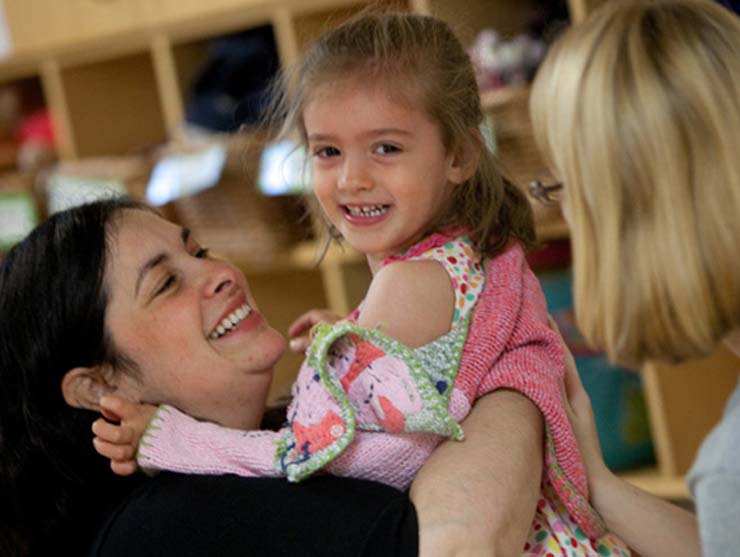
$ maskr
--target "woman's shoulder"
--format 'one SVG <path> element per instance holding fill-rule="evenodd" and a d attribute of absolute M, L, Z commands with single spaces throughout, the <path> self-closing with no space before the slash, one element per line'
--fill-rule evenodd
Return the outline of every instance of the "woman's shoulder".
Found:
<path fill-rule="evenodd" d="M 693 488 L 697 481 L 705 477 L 719 474 L 740 475 L 740 383 L 730 397 L 724 410 L 723 417 L 702 443 L 693 466 L 689 474 L 689 485 Z"/>
<path fill-rule="evenodd" d="M 232 475 L 211 476 L 162 473 L 144 483 L 113 514 L 101 530 L 90 554 L 95 557 L 142 556 L 234 555 L 311 554 L 341 555 L 358 554 L 358 547 L 392 547 L 391 555 L 415 555 L 417 531 L 415 510 L 406 495 L 390 487 L 368 481 L 322 475 L 294 485 L 281 478 L 243 478 Z"/>

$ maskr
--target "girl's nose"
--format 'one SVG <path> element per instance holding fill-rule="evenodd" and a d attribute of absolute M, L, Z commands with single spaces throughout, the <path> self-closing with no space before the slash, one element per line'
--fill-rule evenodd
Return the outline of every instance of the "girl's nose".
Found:
<path fill-rule="evenodd" d="M 347 157 L 343 166 L 338 183 L 338 189 L 350 192 L 372 189 L 374 184 L 373 179 L 364 162 L 355 158 Z"/>

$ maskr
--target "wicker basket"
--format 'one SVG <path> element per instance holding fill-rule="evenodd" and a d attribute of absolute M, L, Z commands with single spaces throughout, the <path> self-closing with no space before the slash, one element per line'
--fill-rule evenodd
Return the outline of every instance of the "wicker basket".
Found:
<path fill-rule="evenodd" d="M 175 219 L 192 230 L 198 241 L 216 253 L 245 266 L 253 265 L 266 266 L 299 241 L 309 239 L 311 235 L 311 227 L 303 199 L 299 196 L 266 197 L 259 192 L 256 182 L 260 156 L 264 143 L 254 137 L 234 136 L 228 140 L 226 161 L 221 179 L 216 186 L 192 196 L 171 202 Z"/>

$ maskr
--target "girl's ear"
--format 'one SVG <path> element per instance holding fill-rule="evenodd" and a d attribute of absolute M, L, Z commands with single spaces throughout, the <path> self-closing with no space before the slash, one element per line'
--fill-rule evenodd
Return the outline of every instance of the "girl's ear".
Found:
<path fill-rule="evenodd" d="M 457 147 L 451 159 L 448 171 L 448 181 L 456 185 L 462 184 L 473 176 L 478 166 L 481 157 L 482 139 L 477 129 L 474 136 L 463 142 Z"/>
<path fill-rule="evenodd" d="M 65 374 L 61 383 L 61 387 L 64 399 L 67 404 L 73 407 L 91 410 L 100 411 L 100 399 L 103 395 L 111 394 L 116 390 L 115 386 L 108 383 L 102 366 L 97 366 L 93 367 L 77 367 L 72 369 Z"/>

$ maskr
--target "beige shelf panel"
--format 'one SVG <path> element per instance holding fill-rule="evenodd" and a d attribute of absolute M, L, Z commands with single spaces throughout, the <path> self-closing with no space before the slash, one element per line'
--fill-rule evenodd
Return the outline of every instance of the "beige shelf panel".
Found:
<path fill-rule="evenodd" d="M 188 87 L 196 77 L 199 70 L 207 60 L 208 56 L 208 39 L 172 44 L 173 61 L 175 65 L 177 84 L 180 98 L 186 103 L 188 94 Z"/>
<path fill-rule="evenodd" d="M 204 21 L 219 17 L 224 13 L 242 12 L 262 7 L 270 3 L 263 0 L 210 0 L 206 1 L 200 0 L 134 0 L 138 5 L 138 12 L 142 21 L 151 26 L 166 26 L 181 22 Z"/>
<path fill-rule="evenodd" d="M 481 92 L 481 104 L 484 111 L 494 111 L 511 103 L 528 103 L 530 90 L 528 85 L 513 85 L 489 91 Z"/>
<path fill-rule="evenodd" d="M 725 346 L 720 346 L 714 353 L 706 358 L 694 360 L 679 365 L 651 364 L 644 369 L 644 388 L 659 469 L 663 477 L 673 477 L 685 474 L 690 468 L 701 442 L 720 419 L 728 397 L 736 387 L 740 370 L 740 361 Z"/>
<path fill-rule="evenodd" d="M 478 33 L 485 28 L 495 28 L 503 37 L 511 37 L 521 32 L 526 26 L 536 4 L 533 0 L 467 0 L 463 10 L 459 0 L 426 0 L 430 13 L 447 21 L 465 45 L 472 43 Z"/>
<path fill-rule="evenodd" d="M 623 479 L 642 490 L 655 496 L 671 500 L 688 500 L 690 496 L 685 477 L 680 475 L 663 475 L 658 468 L 646 468 L 618 474 Z"/>
<path fill-rule="evenodd" d="M 141 26 L 142 22 L 137 11 L 138 0 L 120 0 L 113 2 L 97 2 L 85 0 L 5 0 L 4 5 L 7 22 L 12 34 L 14 51 L 20 54 L 70 45 L 132 31 Z"/>
<path fill-rule="evenodd" d="M 306 240 L 297 243 L 288 249 L 275 254 L 273 258 L 257 260 L 237 257 L 231 258 L 239 265 L 248 269 L 253 274 L 268 274 L 272 272 L 285 272 L 294 271 L 317 270 L 326 265 L 365 264 L 365 256 L 346 246 L 339 246 L 335 244 L 330 247 L 323 259 L 319 260 L 322 249 L 318 241 Z"/>
<path fill-rule="evenodd" d="M 339 7 L 328 7 L 323 10 L 297 14 L 293 18 L 293 22 L 297 47 L 299 52 L 304 50 L 308 44 L 314 40 L 323 32 L 339 25 L 364 8 L 366 4 L 359 2 L 353 4 Z"/>
<path fill-rule="evenodd" d="M 75 157 L 106 155 L 125 155 L 163 143 L 167 138 L 151 56 L 147 52 L 86 65 L 61 68 L 61 79 L 69 117 L 72 126 L 71 135 L 74 145 L 73 152 Z"/>

